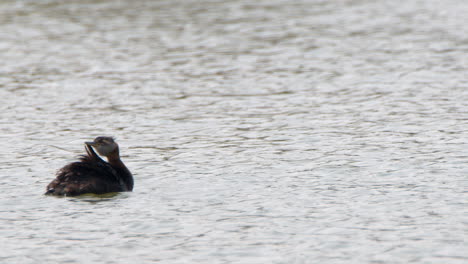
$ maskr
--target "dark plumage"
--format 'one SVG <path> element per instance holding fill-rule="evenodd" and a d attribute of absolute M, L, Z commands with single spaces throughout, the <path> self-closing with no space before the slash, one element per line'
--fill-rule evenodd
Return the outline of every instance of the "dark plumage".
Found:
<path fill-rule="evenodd" d="M 85 146 L 87 154 L 80 157 L 80 161 L 71 163 L 67 165 L 58 171 L 57 176 L 47 187 L 46 195 L 71 196 L 75 196 L 87 193 L 101 194 L 112 192 L 117 192 L 132 191 L 133 187 L 133 178 L 130 172 L 120 159 L 118 146 L 112 137 L 98 137 L 92 142 L 85 142 Z M 101 155 L 107 157 L 108 161 L 107 163 L 97 155 L 93 148 Z"/>

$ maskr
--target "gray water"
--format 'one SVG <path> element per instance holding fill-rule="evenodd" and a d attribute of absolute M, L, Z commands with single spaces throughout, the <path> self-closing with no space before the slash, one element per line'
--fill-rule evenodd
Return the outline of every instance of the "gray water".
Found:
<path fill-rule="evenodd" d="M 0 263 L 467 263 L 468 259 L 468 180 L 468 2 L 463 0 L 425 0 L 403 1 L 370 0 L 248 1 L 106 1 L 5 1 L 0 2 L 0 159 Z M 57 170 L 84 152 L 83 142 L 100 135 L 115 135 L 124 161 L 135 176 L 135 192 L 100 197 L 56 198 L 42 195 Z"/>

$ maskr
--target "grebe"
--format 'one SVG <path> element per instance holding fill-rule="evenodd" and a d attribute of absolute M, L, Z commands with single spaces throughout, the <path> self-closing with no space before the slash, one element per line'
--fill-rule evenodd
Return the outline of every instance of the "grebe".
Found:
<path fill-rule="evenodd" d="M 58 171 L 57 176 L 47 187 L 46 195 L 71 196 L 75 196 L 87 193 L 101 194 L 112 192 L 119 192 L 132 191 L 134 182 L 131 173 L 120 159 L 119 152 L 119 147 L 112 137 L 96 137 L 93 142 L 85 142 L 85 147 L 87 154 L 80 157 L 80 161 L 71 163 L 67 165 Z M 108 162 L 106 162 L 97 155 L 93 148 L 101 155 L 107 157 Z"/>

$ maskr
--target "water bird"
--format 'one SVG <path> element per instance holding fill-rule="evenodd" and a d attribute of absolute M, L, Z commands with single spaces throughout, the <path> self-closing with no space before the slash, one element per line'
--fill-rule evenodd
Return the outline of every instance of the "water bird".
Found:
<path fill-rule="evenodd" d="M 119 150 L 119 146 L 112 137 L 105 137 L 101 136 L 96 138 L 91 142 L 85 142 L 85 148 L 88 155 L 82 155 L 77 162 L 73 162 L 65 166 L 58 171 L 55 179 L 49 183 L 46 189 L 46 195 L 69 196 L 75 196 L 88 193 L 101 194 L 113 192 L 121 192 L 132 191 L 134 183 L 132 174 L 120 159 Z M 107 157 L 108 163 L 97 155 L 94 149 L 102 156 Z"/>

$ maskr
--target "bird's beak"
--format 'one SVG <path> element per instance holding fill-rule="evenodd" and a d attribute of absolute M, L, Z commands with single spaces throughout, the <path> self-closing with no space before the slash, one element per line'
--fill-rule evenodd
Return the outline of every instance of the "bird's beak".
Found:
<path fill-rule="evenodd" d="M 86 145 L 90 146 L 94 146 L 97 144 L 94 142 L 85 142 Z"/>

